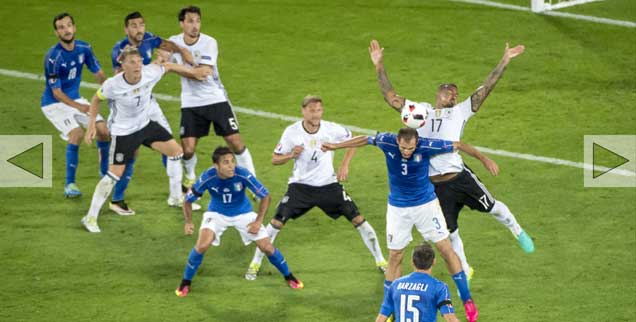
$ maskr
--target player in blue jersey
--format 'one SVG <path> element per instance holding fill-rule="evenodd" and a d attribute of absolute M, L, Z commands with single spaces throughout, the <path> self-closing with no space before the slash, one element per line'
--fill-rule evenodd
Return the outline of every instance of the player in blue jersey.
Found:
<path fill-rule="evenodd" d="M 323 143 L 323 150 L 329 150 L 375 145 L 384 152 L 388 171 L 390 193 L 388 198 L 386 235 L 389 252 L 388 267 L 385 276 L 385 291 L 397 277 L 401 276 L 401 266 L 404 250 L 412 239 L 411 231 L 414 225 L 425 240 L 433 242 L 446 262 L 449 271 L 458 289 L 465 308 L 468 321 L 472 322 L 477 320 L 478 312 L 468 288 L 466 275 L 462 268 L 460 260 L 452 248 L 445 220 L 431 182 L 428 177 L 429 159 L 436 154 L 452 152 L 456 149 L 463 151 L 474 157 L 478 157 L 479 153 L 474 147 L 458 142 L 419 138 L 416 129 L 404 128 L 399 130 L 398 134 L 382 133 L 374 137 L 360 136 L 337 144 Z"/>
<path fill-rule="evenodd" d="M 184 228 L 187 235 L 193 231 L 191 203 L 202 196 L 207 191 L 211 194 L 211 200 L 203 217 L 197 242 L 189 255 L 181 284 L 175 291 L 178 296 L 182 297 L 187 296 L 191 288 L 191 282 L 206 252 L 210 245 L 219 246 L 221 236 L 227 228 L 232 227 L 238 230 L 245 246 L 254 241 L 259 249 L 267 255 L 268 259 L 281 273 L 291 288 L 300 289 L 304 287 L 303 283 L 292 275 L 282 254 L 273 245 L 262 223 L 263 219 L 271 201 L 271 197 L 265 187 L 247 169 L 236 166 L 236 162 L 233 152 L 227 147 L 217 147 L 211 156 L 214 166 L 203 172 L 199 178 L 192 187 L 185 200 L 183 210 L 186 223 Z M 260 200 L 258 214 L 253 212 L 251 204 L 245 194 L 246 187 L 250 189 Z"/>
<path fill-rule="evenodd" d="M 121 72 L 121 53 L 126 46 L 132 46 L 136 47 L 141 55 L 144 66 L 150 64 L 152 59 L 154 49 L 162 49 L 172 53 L 180 53 L 188 63 L 194 64 L 194 61 L 189 51 L 179 46 L 168 40 L 163 39 L 150 33 L 145 31 L 145 22 L 143 17 L 140 12 L 136 11 L 127 15 L 124 20 L 126 37 L 115 44 L 112 50 L 111 58 L 114 74 Z M 132 158 L 126 166 L 124 173 L 114 188 L 112 199 L 108 208 L 121 215 L 133 215 L 136 213 L 126 204 L 124 194 L 133 173 L 134 165 L 136 158 Z M 172 134 L 171 128 L 159 105 L 153 95 L 151 107 L 149 111 L 151 120 L 156 122 Z M 182 199 L 176 200 L 169 199 L 168 204 L 172 206 L 181 206 Z M 165 167 L 167 163 L 167 157 L 162 154 L 162 161 Z M 199 207 L 195 203 L 194 207 Z"/>
<path fill-rule="evenodd" d="M 81 126 L 87 127 L 89 118 L 89 102 L 80 96 L 79 89 L 84 64 L 95 76 L 98 83 L 103 83 L 106 78 L 96 57 L 90 45 L 83 41 L 75 39 L 76 28 L 73 17 L 66 12 L 55 16 L 53 20 L 53 26 L 59 42 L 48 50 L 44 61 L 45 77 L 45 87 L 41 100 L 42 112 L 68 142 L 66 149 L 66 180 L 64 195 L 70 198 L 78 197 L 82 195 L 75 181 L 79 158 L 78 151 L 84 132 Z M 107 127 L 102 117 L 98 115 L 96 124 L 97 138 L 97 144 L 100 154 L 100 173 L 104 176 L 108 168 L 109 139 Z"/>
<path fill-rule="evenodd" d="M 384 322 L 394 313 L 395 321 L 436 322 L 438 309 L 443 318 L 448 322 L 459 322 L 454 313 L 454 309 L 451 302 L 448 286 L 444 283 L 431 276 L 432 267 L 435 263 L 435 253 L 433 249 L 427 242 L 415 247 L 413 251 L 411 263 L 414 269 L 414 272 L 406 276 L 396 279 L 388 290 L 382 305 L 378 316 L 375 322 Z"/>

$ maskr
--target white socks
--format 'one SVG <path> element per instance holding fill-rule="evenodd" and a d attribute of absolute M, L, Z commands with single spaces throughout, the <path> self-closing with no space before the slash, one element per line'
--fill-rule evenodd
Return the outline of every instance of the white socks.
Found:
<path fill-rule="evenodd" d="M 379 245 L 377 236 L 372 226 L 365 220 L 363 223 L 356 227 L 356 228 L 360 234 L 362 239 L 364 243 L 375 258 L 376 263 L 382 262 L 386 261 L 383 256 Z"/>
<path fill-rule="evenodd" d="M 182 181 L 183 170 L 181 164 L 182 154 L 177 156 L 172 157 L 168 157 L 166 169 L 166 172 L 169 178 L 169 184 L 170 198 L 174 200 L 179 200 L 182 195 L 181 185 Z M 196 159 L 194 156 L 191 160 L 195 160 L 194 164 L 196 164 Z"/>
<path fill-rule="evenodd" d="M 237 165 L 243 167 L 247 169 L 255 176 L 256 176 L 255 168 L 253 162 L 252 157 L 247 147 L 245 147 L 244 151 L 240 154 L 235 154 L 237 162 Z"/>
<path fill-rule="evenodd" d="M 519 236 L 523 230 L 517 222 L 516 219 L 507 206 L 503 203 L 499 201 L 495 201 L 494 205 L 490 212 L 499 222 L 508 228 L 515 237 Z"/>
<path fill-rule="evenodd" d="M 466 256 L 464 250 L 463 242 L 459 234 L 459 230 L 457 228 L 454 232 L 450 233 L 450 239 L 452 247 L 455 252 L 459 258 L 461 262 L 462 268 L 465 273 L 465 274 L 469 274 L 469 270 L 470 266 L 467 262 Z"/>
<path fill-rule="evenodd" d="M 266 228 L 266 232 L 267 232 L 270 238 L 270 242 L 273 244 L 276 237 L 280 230 L 274 227 L 273 227 L 270 222 Z M 251 263 L 260 265 L 261 264 L 265 254 L 257 247 L 253 258 Z"/>
<path fill-rule="evenodd" d="M 183 159 L 183 163 L 186 171 L 186 177 L 191 180 L 194 180 L 196 177 L 195 170 L 197 161 L 197 157 L 196 154 L 192 154 L 194 155 L 188 160 Z"/>
<path fill-rule="evenodd" d="M 100 209 L 109 196 L 114 186 L 119 179 L 118 177 L 109 172 L 108 171 L 107 175 L 103 176 L 96 186 L 88 213 L 88 216 L 96 218 L 98 217 Z"/>

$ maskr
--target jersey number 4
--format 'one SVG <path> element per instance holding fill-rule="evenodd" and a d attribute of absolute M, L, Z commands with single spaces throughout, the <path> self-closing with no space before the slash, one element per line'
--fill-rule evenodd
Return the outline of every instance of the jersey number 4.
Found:
<path fill-rule="evenodd" d="M 413 302 L 420 301 L 420 295 L 410 295 L 402 294 L 400 297 L 400 322 L 415 322 L 420 321 L 420 313 L 418 309 L 413 305 Z M 412 318 L 406 318 L 407 311 L 412 314 Z"/>

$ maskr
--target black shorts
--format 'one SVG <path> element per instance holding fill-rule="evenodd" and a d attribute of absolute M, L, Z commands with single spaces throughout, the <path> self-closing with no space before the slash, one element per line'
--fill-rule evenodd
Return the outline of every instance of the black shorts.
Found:
<path fill-rule="evenodd" d="M 447 227 L 450 232 L 454 232 L 458 227 L 458 220 L 459 214 L 464 205 L 481 212 L 490 212 L 494 204 L 495 200 L 488 190 L 474 173 L 465 165 L 465 169 L 455 177 L 448 181 L 438 183 L 434 183 L 435 188 L 435 192 L 438 198 L 446 221 Z"/>
<path fill-rule="evenodd" d="M 109 164 L 113 164 L 118 165 L 125 164 L 134 157 L 135 152 L 142 144 L 148 147 L 155 142 L 164 142 L 172 139 L 172 135 L 163 127 L 154 121 L 150 121 L 150 123 L 140 130 L 131 134 L 123 136 L 117 136 L 111 135 L 111 143 L 109 153 Z"/>
<path fill-rule="evenodd" d="M 300 217 L 314 207 L 318 207 L 332 219 L 336 219 L 343 215 L 350 221 L 360 214 L 356 205 L 345 191 L 341 184 L 334 183 L 319 187 L 296 183 L 288 184 L 288 189 L 282 200 L 278 204 L 274 218 L 284 223 L 290 219 L 295 219 Z"/>
<path fill-rule="evenodd" d="M 229 102 L 222 102 L 204 106 L 183 108 L 182 107 L 181 112 L 180 135 L 182 138 L 187 137 L 193 137 L 200 138 L 209 134 L 210 124 L 213 123 L 216 135 L 224 137 L 232 134 L 239 133 L 239 129 L 238 122 Z"/>

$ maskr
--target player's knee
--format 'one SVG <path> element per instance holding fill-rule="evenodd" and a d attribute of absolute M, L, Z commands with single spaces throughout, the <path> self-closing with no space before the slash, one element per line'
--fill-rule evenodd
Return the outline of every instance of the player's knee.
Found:
<path fill-rule="evenodd" d="M 239 134 L 234 134 L 224 137 L 225 140 L 232 152 L 236 154 L 241 154 L 245 149 L 245 145 L 243 144 Z"/>
<path fill-rule="evenodd" d="M 358 215 L 351 219 L 351 222 L 354 227 L 358 227 L 360 225 L 365 222 L 365 218 L 361 215 Z"/>
<path fill-rule="evenodd" d="M 271 243 L 268 238 L 267 240 L 257 244 L 260 250 L 268 256 L 274 255 L 275 249 L 272 243 Z"/>
<path fill-rule="evenodd" d="M 75 144 L 76 145 L 80 144 L 84 135 L 84 131 L 81 127 L 77 127 L 70 131 L 67 136 L 68 138 L 69 143 Z"/>
<path fill-rule="evenodd" d="M 276 219 L 272 219 L 270 223 L 273 227 L 279 230 L 281 230 L 284 226 L 285 225 L 284 222 Z"/>

